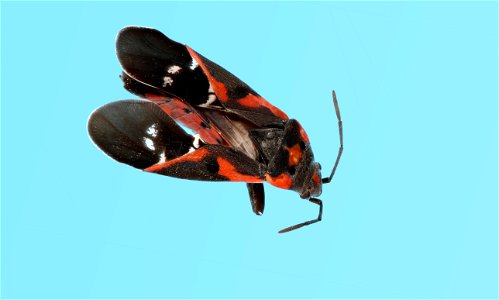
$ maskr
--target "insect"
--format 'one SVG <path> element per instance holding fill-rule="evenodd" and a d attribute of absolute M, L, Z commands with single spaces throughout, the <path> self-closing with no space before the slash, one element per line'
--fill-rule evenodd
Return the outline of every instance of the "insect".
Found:
<path fill-rule="evenodd" d="M 334 167 L 328 177 L 321 178 L 321 165 L 315 161 L 308 136 L 297 120 L 291 119 L 282 111 L 268 102 L 245 83 L 226 70 L 185 45 L 173 41 L 157 30 L 143 27 L 126 27 L 119 32 L 116 43 L 117 55 L 123 71 L 121 76 L 125 89 L 145 100 L 126 100 L 109 103 L 92 112 L 88 122 L 89 135 L 95 144 L 104 152 L 117 161 L 145 171 L 190 180 L 246 182 L 253 212 L 258 215 L 263 214 L 265 201 L 263 181 L 279 188 L 297 191 L 300 197 L 320 206 L 317 218 L 282 229 L 279 233 L 287 232 L 322 220 L 323 202 L 315 197 L 321 194 L 323 184 L 331 182 L 343 151 L 342 123 L 336 95 L 333 90 L 333 101 L 338 121 L 340 144 Z M 180 125 L 191 129 L 194 134 L 187 133 Z"/>

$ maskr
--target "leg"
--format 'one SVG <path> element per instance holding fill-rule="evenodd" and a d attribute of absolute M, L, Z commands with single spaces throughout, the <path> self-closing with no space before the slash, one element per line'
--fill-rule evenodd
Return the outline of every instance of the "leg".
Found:
<path fill-rule="evenodd" d="M 343 130 L 341 117 L 337 100 L 335 91 L 333 89 L 333 102 L 335 107 L 336 115 L 337 115 L 339 131 L 340 145 L 335 163 L 331 173 L 329 176 L 330 177 L 322 178 L 322 183 L 329 183 L 332 179 L 334 175 L 340 159 L 343 151 Z"/>
<path fill-rule="evenodd" d="M 283 233 L 291 231 L 302 227 L 308 225 L 321 221 L 322 217 L 323 205 L 321 200 L 316 198 L 310 198 L 309 201 L 318 205 L 319 205 L 319 214 L 317 218 L 313 220 L 308 221 L 298 224 L 289 227 L 279 231 L 279 233 Z"/>
<path fill-rule="evenodd" d="M 248 193 L 249 191 L 250 200 L 252 207 L 254 213 L 258 215 L 262 215 L 264 210 L 264 206 L 265 202 L 264 198 L 264 187 L 262 183 L 247 183 Z"/>

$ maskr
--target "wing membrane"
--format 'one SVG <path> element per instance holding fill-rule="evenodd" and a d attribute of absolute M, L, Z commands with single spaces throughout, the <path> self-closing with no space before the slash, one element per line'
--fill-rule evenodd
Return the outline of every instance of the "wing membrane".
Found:
<path fill-rule="evenodd" d="M 101 107 L 92 113 L 89 119 L 88 126 L 89 135 L 97 146 L 117 161 L 130 165 L 136 168 L 143 169 L 162 161 L 170 160 L 186 154 L 194 145 L 194 138 L 188 134 L 179 126 L 155 104 L 147 101 L 125 100 L 110 103 Z"/>

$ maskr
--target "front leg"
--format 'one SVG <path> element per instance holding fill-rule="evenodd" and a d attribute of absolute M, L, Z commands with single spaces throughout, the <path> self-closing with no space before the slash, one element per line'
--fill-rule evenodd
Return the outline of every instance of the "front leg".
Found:
<path fill-rule="evenodd" d="M 298 229 L 299 228 L 321 221 L 322 217 L 323 208 L 323 204 L 321 200 L 316 198 L 311 198 L 307 200 L 310 201 L 312 203 L 319 205 L 319 214 L 317 218 L 312 220 L 308 221 L 288 227 L 279 231 L 279 233 L 283 233 Z"/>
<path fill-rule="evenodd" d="M 249 192 L 250 200 L 254 213 L 258 215 L 262 215 L 264 210 L 265 201 L 264 192 L 264 188 L 263 183 L 247 183 L 247 187 Z"/>
<path fill-rule="evenodd" d="M 340 142 L 340 146 L 338 150 L 338 152 L 335 163 L 330 175 L 328 177 L 322 178 L 322 183 L 325 184 L 331 182 L 332 179 L 335 173 L 342 154 L 343 152 L 343 128 L 339 107 L 338 102 L 337 100 L 335 91 L 333 89 L 333 103 L 335 108 L 336 114 L 338 121 L 339 134 Z"/>

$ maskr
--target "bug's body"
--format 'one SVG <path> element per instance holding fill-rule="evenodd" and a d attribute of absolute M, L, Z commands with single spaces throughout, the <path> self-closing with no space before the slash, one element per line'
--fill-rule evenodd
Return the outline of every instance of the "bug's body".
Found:
<path fill-rule="evenodd" d="M 117 54 L 123 69 L 122 79 L 126 89 L 149 101 L 118 101 L 101 107 L 92 114 L 89 121 L 89 135 L 101 149 L 116 160 L 146 171 L 186 179 L 216 181 L 238 181 L 247 183 L 254 213 L 262 214 L 264 207 L 264 181 L 280 188 L 294 190 L 302 197 L 322 206 L 320 200 L 311 197 L 321 195 L 323 182 L 329 182 L 332 177 L 321 179 L 320 165 L 315 162 L 308 137 L 299 123 L 268 102 L 247 85 L 229 72 L 186 46 L 173 41 L 154 29 L 135 27 L 127 27 L 120 32 L 117 39 Z M 320 220 L 320 214 L 317 219 L 290 227 L 285 232 Z M 176 122 L 191 129 L 197 136 L 188 135 Z"/>

